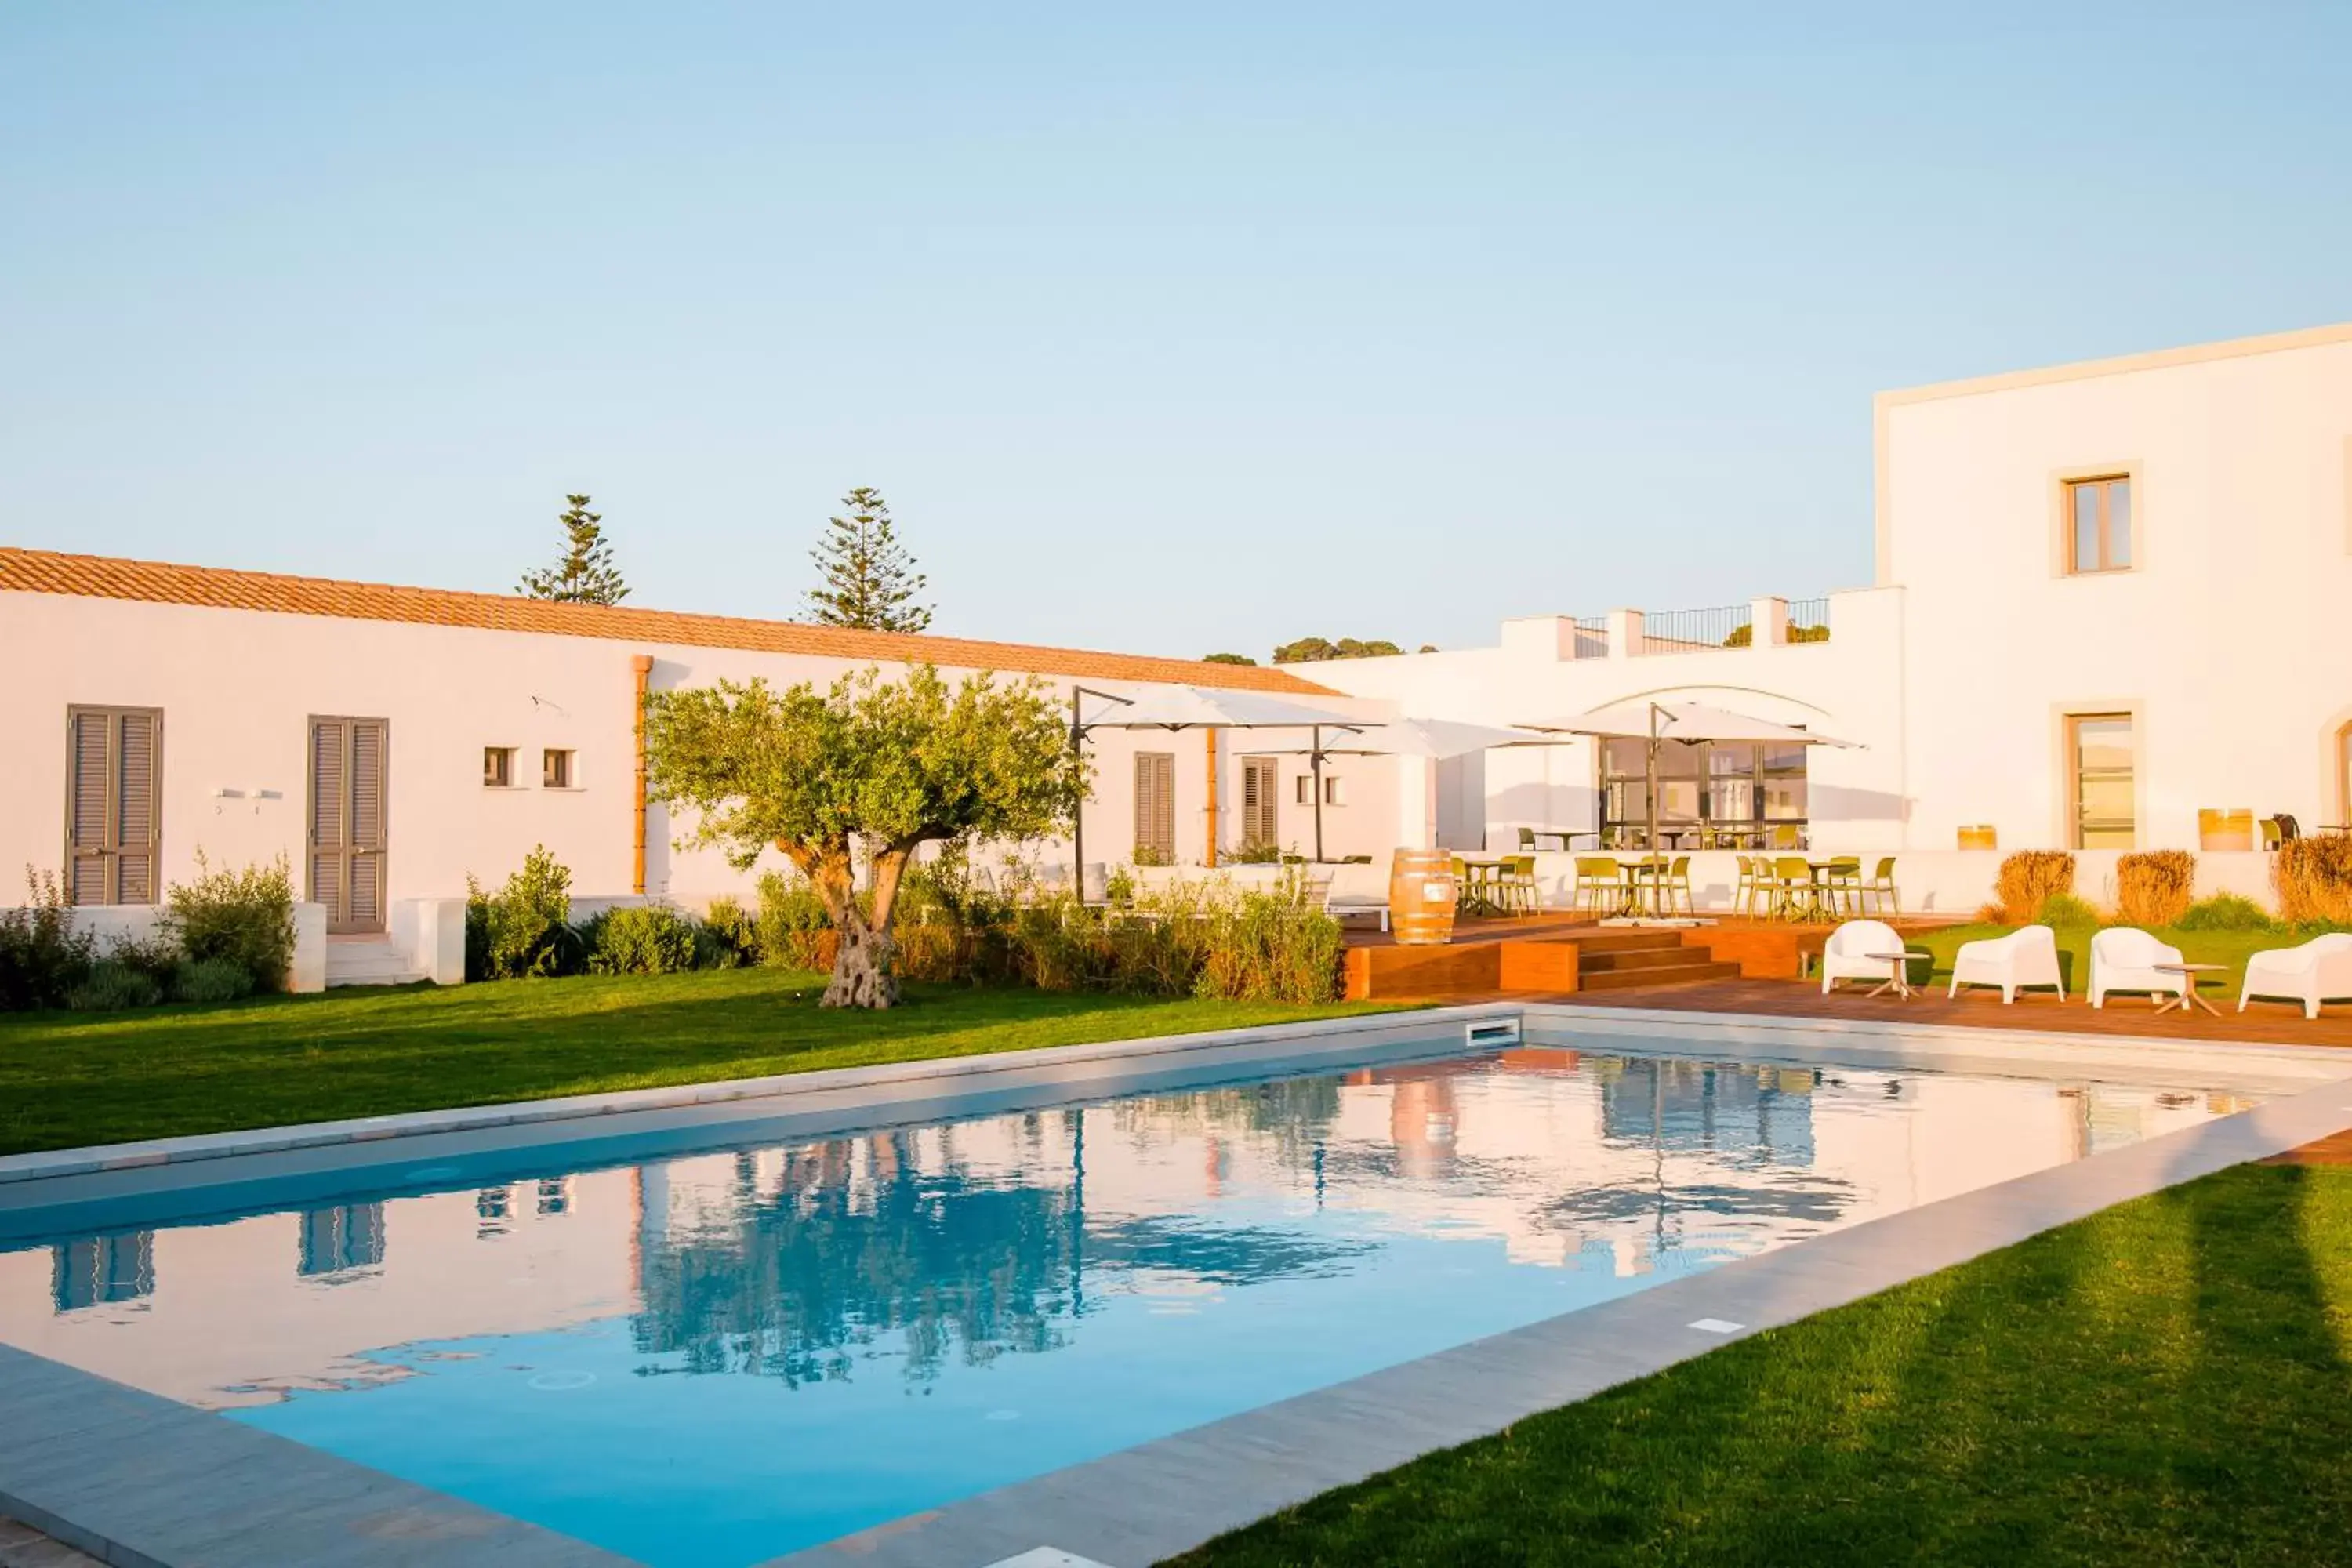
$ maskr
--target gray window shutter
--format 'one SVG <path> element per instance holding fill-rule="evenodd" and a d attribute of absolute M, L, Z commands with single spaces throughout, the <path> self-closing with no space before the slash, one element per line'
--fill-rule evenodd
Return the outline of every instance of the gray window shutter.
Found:
<path fill-rule="evenodd" d="M 119 760 L 117 778 L 116 876 L 115 901 L 127 904 L 153 902 L 156 898 L 157 798 L 158 723 L 152 713 L 127 712 L 119 715 Z"/>
<path fill-rule="evenodd" d="M 79 905 L 97 905 L 110 902 L 106 850 L 110 742 L 109 714 L 86 710 L 74 712 L 68 720 L 71 774 L 68 805 L 68 863 L 66 877 L 69 900 Z"/>
<path fill-rule="evenodd" d="M 160 878 L 162 715 L 156 710 L 79 708 L 68 709 L 66 893 L 74 904 L 153 903 L 158 897 Z"/>

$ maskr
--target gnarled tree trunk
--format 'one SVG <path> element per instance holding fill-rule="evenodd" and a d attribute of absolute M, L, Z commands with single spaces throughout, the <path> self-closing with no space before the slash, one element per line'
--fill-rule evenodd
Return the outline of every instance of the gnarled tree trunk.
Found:
<path fill-rule="evenodd" d="M 804 857 L 789 846 L 780 845 L 802 868 L 825 904 L 838 942 L 830 981 L 820 1001 L 820 1006 L 887 1009 L 899 1002 L 899 989 L 895 969 L 896 942 L 890 931 L 897 894 L 912 847 L 893 846 L 877 852 L 872 863 L 872 913 L 860 909 L 856 893 L 854 862 L 846 847 Z"/>

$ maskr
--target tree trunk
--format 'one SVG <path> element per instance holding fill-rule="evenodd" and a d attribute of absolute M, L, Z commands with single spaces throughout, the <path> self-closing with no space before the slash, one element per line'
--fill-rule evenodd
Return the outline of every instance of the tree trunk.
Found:
<path fill-rule="evenodd" d="M 900 997 L 894 963 L 896 943 L 887 928 L 870 927 L 850 903 L 845 918 L 836 920 L 837 951 L 829 984 L 821 999 L 821 1006 L 886 1009 L 895 1005 Z"/>

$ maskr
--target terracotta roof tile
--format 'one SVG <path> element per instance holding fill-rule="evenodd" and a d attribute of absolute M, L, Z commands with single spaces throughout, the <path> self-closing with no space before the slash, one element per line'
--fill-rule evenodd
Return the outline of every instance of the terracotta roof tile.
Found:
<path fill-rule="evenodd" d="M 1096 679 L 1166 682 L 1298 694 L 1333 695 L 1329 690 L 1282 669 L 921 635 L 879 633 L 812 625 L 635 608 L 556 603 L 519 596 L 416 588 L 0 547 L 0 589 L 246 610 L 829 657 L 853 660 L 901 661 Z"/>

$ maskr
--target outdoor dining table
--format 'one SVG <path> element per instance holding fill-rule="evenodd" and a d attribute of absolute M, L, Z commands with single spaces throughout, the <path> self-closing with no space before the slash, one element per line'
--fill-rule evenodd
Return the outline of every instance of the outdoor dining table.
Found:
<path fill-rule="evenodd" d="M 2197 976 L 2201 973 L 2227 971 L 2226 964 L 2181 963 L 2158 963 L 2149 966 L 2157 972 L 2179 974 L 2184 982 L 2179 997 L 2160 1000 L 2155 1011 L 2159 1014 L 2175 1009 L 2189 1013 L 2192 1007 L 2202 1007 L 2210 1015 L 2220 1016 L 2219 1011 L 2197 991 Z"/>
<path fill-rule="evenodd" d="M 1457 897 L 1457 910 L 1464 914 L 1483 917 L 1499 916 L 1506 911 L 1500 897 L 1500 881 L 1507 857 L 1500 852 L 1455 851 L 1454 858 L 1463 867 L 1462 885 Z"/>

